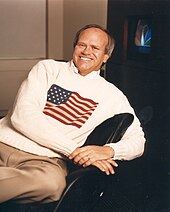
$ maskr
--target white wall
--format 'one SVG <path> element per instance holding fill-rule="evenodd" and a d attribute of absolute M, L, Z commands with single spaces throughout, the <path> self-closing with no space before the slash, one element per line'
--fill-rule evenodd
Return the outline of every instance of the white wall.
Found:
<path fill-rule="evenodd" d="M 45 0 L 0 0 L 0 6 L 1 10 L 0 17 L 0 28 L 3 27 L 3 33 L 0 33 L 0 103 L 0 116 L 6 115 L 7 111 L 12 104 L 16 95 L 18 89 L 21 83 L 27 75 L 31 68 L 40 60 L 44 58 L 48 58 L 61 59 L 63 58 L 63 0 L 48 0 L 48 8 Z M 25 32 L 26 29 L 33 31 L 31 34 Z M 11 30 L 11 26 L 14 29 L 18 30 Z M 36 22 L 38 18 L 40 22 Z M 34 46 L 34 52 L 33 50 L 32 46 Z M 39 50 L 37 55 L 37 49 Z M 11 55 L 11 50 L 13 51 Z"/>
<path fill-rule="evenodd" d="M 47 23 L 45 30 L 48 30 L 42 34 L 48 35 L 45 39 L 46 51 L 46 58 L 52 58 L 57 60 L 61 60 L 63 59 L 67 60 L 71 59 L 72 55 L 72 45 L 74 36 L 76 31 L 84 25 L 90 23 L 96 23 L 106 27 L 107 13 L 107 0 L 47 0 L 48 5 L 47 10 L 47 15 L 46 19 Z M 32 66 L 38 62 L 41 58 L 36 57 L 29 55 L 30 58 L 15 58 L 15 53 L 12 58 L 7 54 L 4 59 L 0 57 L 0 116 L 5 115 L 7 111 L 12 104 L 14 100 L 15 96 L 20 85 L 23 80 L 27 75 Z M 15 13 L 15 1 L 18 2 L 22 0 L 20 0 L 0 0 L 0 8 L 4 2 L 9 4 L 10 7 L 14 3 L 13 9 Z M 9 13 L 4 11 L 3 16 L 1 17 L 0 28 L 3 23 L 4 31 L 5 29 L 4 24 L 8 25 L 7 19 L 4 15 Z M 44 2 L 44 0 L 23 0 L 22 1 L 30 4 L 34 8 L 34 4 L 41 1 Z M 25 42 L 31 43 L 32 46 L 32 40 L 25 37 L 26 41 Z M 20 27 L 20 35 L 25 26 L 22 26 L 23 22 Z M 3 39 L 0 35 L 0 44 L 3 43 Z M 26 54 L 29 48 L 25 47 L 25 52 Z M 13 20 L 13 25 L 17 24 L 17 22 Z M 22 47 L 22 51 L 24 51 L 23 46 Z M 36 28 L 34 28 L 36 34 Z M 9 46 L 5 47 L 9 49 Z"/>
<path fill-rule="evenodd" d="M 0 58 L 8 58 L 6 59 L 13 58 L 42 58 L 46 56 L 46 0 L 35 1 L 33 0 L 17 0 L 13 1 L 9 0 L 0 0 L 0 24 L 1 28 L 0 39 Z"/>
<path fill-rule="evenodd" d="M 73 41 L 75 34 L 80 28 L 87 24 L 94 23 L 99 24 L 105 27 L 106 27 L 107 21 L 107 0 L 64 0 L 64 22 L 63 31 L 64 43 L 63 45 L 64 59 L 68 60 L 72 57 L 72 53 Z"/>

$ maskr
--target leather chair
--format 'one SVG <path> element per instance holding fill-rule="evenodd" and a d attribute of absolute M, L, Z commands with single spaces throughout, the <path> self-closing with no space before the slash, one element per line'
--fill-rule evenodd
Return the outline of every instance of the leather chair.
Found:
<path fill-rule="evenodd" d="M 95 206 L 99 202 L 106 191 L 110 181 L 113 181 L 115 176 L 113 175 L 108 176 L 95 167 L 91 166 L 85 168 L 74 164 L 70 160 L 66 158 L 66 160 L 70 169 L 69 175 L 67 177 L 67 185 L 59 201 L 47 204 L 42 204 L 38 203 L 32 204 L 18 204 L 11 201 L 1 204 L 0 208 L 0 212 L 7 212 L 11 211 L 22 212 L 55 212 L 65 212 L 69 211 L 74 212 L 86 212 L 91 211 Z M 107 143 L 118 142 L 124 134 L 126 130 L 131 124 L 133 121 L 133 115 L 128 113 L 121 113 L 123 114 L 118 114 L 111 118 L 105 121 L 95 128 L 93 132 L 89 135 L 84 145 L 103 145 Z"/>

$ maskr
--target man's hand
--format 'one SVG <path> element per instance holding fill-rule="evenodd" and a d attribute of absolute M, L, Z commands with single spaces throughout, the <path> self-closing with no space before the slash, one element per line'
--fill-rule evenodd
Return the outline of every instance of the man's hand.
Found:
<path fill-rule="evenodd" d="M 109 159 L 107 160 L 99 160 L 93 163 L 92 165 L 95 166 L 103 172 L 104 172 L 108 175 L 113 174 L 115 173 L 114 168 L 115 167 L 119 166 L 118 165 L 113 159 Z"/>
<path fill-rule="evenodd" d="M 111 159 L 114 155 L 114 149 L 108 146 L 102 146 L 88 145 L 90 146 L 81 147 L 77 148 L 70 154 L 69 159 L 71 159 L 75 162 L 74 163 L 81 165 L 85 167 L 91 165 L 93 165 L 99 168 L 101 171 L 104 170 L 108 173 L 108 170 L 112 170 L 110 173 L 112 173 L 113 172 L 113 166 L 117 167 L 118 166 L 116 162 L 115 161 Z"/>

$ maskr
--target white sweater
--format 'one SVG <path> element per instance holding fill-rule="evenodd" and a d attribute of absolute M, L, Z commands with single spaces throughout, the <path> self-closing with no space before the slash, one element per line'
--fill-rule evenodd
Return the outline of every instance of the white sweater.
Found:
<path fill-rule="evenodd" d="M 43 60 L 33 67 L 29 74 L 27 79 L 23 82 L 19 90 L 15 101 L 13 107 L 9 112 L 6 117 L 0 120 L 0 141 L 11 146 L 30 153 L 40 155 L 44 155 L 50 157 L 60 157 L 59 152 L 68 156 L 75 148 L 83 145 L 87 137 L 97 125 L 116 114 L 126 112 L 132 113 L 135 117 L 133 122 L 120 141 L 109 145 L 114 149 L 115 153 L 114 160 L 130 160 L 143 155 L 145 140 L 144 135 L 138 119 L 124 94 L 112 84 L 108 82 L 102 77 L 98 75 L 92 78 L 82 76 L 74 72 L 71 63 L 59 62 L 52 60 Z"/>

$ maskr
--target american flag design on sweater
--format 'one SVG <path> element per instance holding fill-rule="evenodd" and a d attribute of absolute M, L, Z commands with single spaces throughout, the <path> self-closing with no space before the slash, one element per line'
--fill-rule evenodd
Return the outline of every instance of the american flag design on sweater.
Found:
<path fill-rule="evenodd" d="M 65 89 L 57 85 L 53 84 L 48 91 L 47 98 L 47 100 L 43 113 L 57 120 L 66 125 L 71 125 L 76 127 L 79 128 L 87 121 L 92 114 L 96 107 L 99 104 L 90 99 L 80 96 L 77 92 L 73 92 Z"/>

